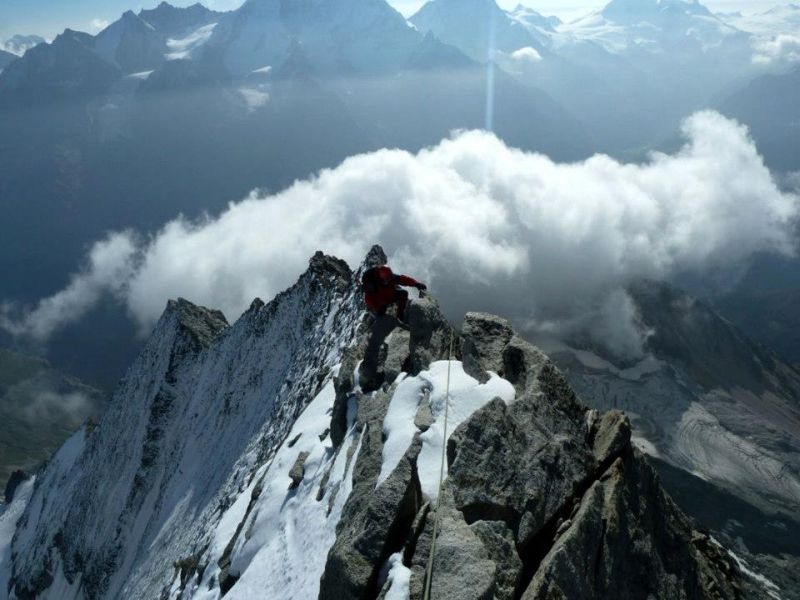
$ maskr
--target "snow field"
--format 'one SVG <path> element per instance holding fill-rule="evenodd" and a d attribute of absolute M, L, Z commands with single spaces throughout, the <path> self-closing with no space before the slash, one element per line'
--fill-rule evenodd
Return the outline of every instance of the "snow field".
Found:
<path fill-rule="evenodd" d="M 338 452 L 334 452 L 329 436 L 320 437 L 329 427 L 335 392 L 331 379 L 298 418 L 286 440 L 271 462 L 259 471 L 250 486 L 224 515 L 218 526 L 211 546 L 214 569 L 204 575 L 205 582 L 197 587 L 192 597 L 198 600 L 219 599 L 219 588 L 208 589 L 207 581 L 220 574 L 215 560 L 221 555 L 245 515 L 254 487 L 263 477 L 263 489 L 233 550 L 231 572 L 241 577 L 225 598 L 280 598 L 300 600 L 317 596 L 328 553 L 336 538 L 335 530 L 352 487 L 352 467 L 355 463 L 360 445 L 360 437 L 351 429 Z M 291 490 L 289 472 L 300 454 L 307 452 L 305 475 L 298 488 Z M 323 498 L 317 499 L 321 482 L 326 472 L 330 472 Z M 356 450 L 349 465 L 346 457 L 355 442 Z"/>
<path fill-rule="evenodd" d="M 391 400 L 383 428 L 385 438 L 381 471 L 378 480 L 378 486 L 385 481 L 401 460 L 419 429 L 415 426 L 414 421 L 421 402 L 428 402 L 434 422 L 426 431 L 420 433 L 423 444 L 417 463 L 418 472 L 423 494 L 433 501 L 437 498 L 438 493 L 444 430 L 448 361 L 437 361 L 417 376 L 402 379 Z M 484 385 L 465 372 L 461 361 L 450 361 L 450 385 L 447 439 L 458 426 L 496 396 L 508 404 L 515 399 L 515 391 L 511 383 L 493 373 Z M 443 477 L 447 477 L 447 466 L 445 461 Z"/>

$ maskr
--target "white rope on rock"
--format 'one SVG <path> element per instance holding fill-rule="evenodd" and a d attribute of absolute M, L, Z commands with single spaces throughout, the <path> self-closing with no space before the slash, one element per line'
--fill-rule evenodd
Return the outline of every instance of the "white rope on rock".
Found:
<path fill-rule="evenodd" d="M 450 397 L 450 376 L 453 348 L 453 332 L 451 329 L 450 336 L 446 383 L 445 406 L 442 448 L 438 490 L 435 509 L 433 532 L 430 552 L 427 565 L 423 600 L 430 600 L 430 596 L 434 558 L 438 531 L 439 515 L 443 488 L 444 476 L 444 471 L 446 456 L 447 431 Z"/>

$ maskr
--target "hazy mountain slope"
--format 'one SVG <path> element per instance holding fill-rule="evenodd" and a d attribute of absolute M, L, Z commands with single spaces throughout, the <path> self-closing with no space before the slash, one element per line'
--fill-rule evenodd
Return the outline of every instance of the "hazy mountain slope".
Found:
<path fill-rule="evenodd" d="M 644 284 L 632 290 L 644 329 L 653 330 L 647 342 L 648 356 L 638 364 L 618 368 L 589 351 L 554 349 L 551 353 L 579 394 L 591 405 L 603 409 L 620 408 L 632 417 L 634 441 L 641 450 L 665 463 L 667 489 L 674 485 L 675 493 L 685 509 L 729 539 L 739 540 L 739 552 L 767 568 L 775 581 L 791 592 L 793 584 L 784 578 L 776 562 L 782 552 L 792 561 L 800 561 L 800 548 L 790 535 L 776 534 L 773 545 L 768 542 L 770 528 L 791 532 L 800 527 L 800 404 L 800 374 L 768 350 L 750 341 L 744 334 L 700 302 L 663 284 Z M 724 499 L 712 519 L 708 519 L 707 505 L 711 497 Z"/>
<path fill-rule="evenodd" d="M 800 363 L 800 289 L 795 288 L 774 290 L 755 290 L 751 292 L 741 292 L 723 297 L 715 303 L 719 311 L 739 326 L 750 336 L 768 347 L 772 348 L 789 362 L 796 365 Z"/>
<path fill-rule="evenodd" d="M 0 51 L 0 71 L 9 65 L 10 63 L 18 58 L 17 56 L 11 53 L 1 50 Z"/>
<path fill-rule="evenodd" d="M 800 100 L 800 67 L 795 67 L 784 74 L 767 74 L 755 79 L 743 88 L 733 93 L 720 103 L 719 107 L 722 112 L 747 124 L 768 164 L 779 170 L 790 171 L 800 169 Z"/>
<path fill-rule="evenodd" d="M 635 428 L 657 456 L 729 488 L 735 493 L 763 507 L 793 514 L 800 505 L 800 463 L 797 458 L 800 447 L 800 374 L 775 355 L 752 342 L 736 328 L 701 303 L 664 285 L 649 284 L 636 288 L 634 296 L 644 326 L 653 332 L 647 343 L 650 355 L 640 364 L 620 370 L 601 359 L 566 351 L 554 354 L 557 360 L 571 356 L 569 377 L 586 400 L 602 408 L 614 407 L 623 408 L 632 414 Z"/>
<path fill-rule="evenodd" d="M 629 423 L 619 411 L 602 414 L 584 408 L 546 357 L 518 337 L 502 319 L 473 313 L 461 332 L 453 331 L 432 299 L 416 300 L 408 312 L 410 331 L 395 329 L 392 316 L 380 321 L 370 341 L 364 332 L 355 275 L 343 262 L 317 254 L 297 284 L 266 305 L 258 301 L 231 327 L 219 313 L 183 301 L 171 302 L 96 430 L 73 435 L 37 480 L 11 541 L 0 538 L 0 555 L 13 557 L 11 565 L 0 561 L 0 575 L 10 582 L 13 597 L 66 598 L 289 598 L 420 597 L 435 518 L 439 525 L 438 549 L 434 559 L 433 598 L 605 597 L 716 598 L 764 597 L 756 582 L 744 579 L 733 558 L 689 522 L 663 492 L 651 469 L 631 446 Z M 438 487 L 447 380 L 451 396 L 446 486 Z M 382 372 L 385 387 L 368 394 L 359 385 Z M 458 361 L 444 362 L 452 334 Z M 366 264 L 386 259 L 376 247 Z M 443 494 L 435 516 L 432 501 Z M 0 514 L 0 532 L 9 529 Z"/>
<path fill-rule="evenodd" d="M 5 70 L 0 78 L 0 106 L 7 111 L 23 101 L 40 105 L 58 105 L 57 101 L 83 101 L 100 96 L 118 75 L 118 70 L 95 53 L 93 37 L 85 33 L 67 30 L 50 44 L 41 44 L 29 50 L 21 60 L 16 61 Z"/>
<path fill-rule="evenodd" d="M 431 31 L 444 42 L 460 49 L 473 59 L 482 63 L 495 61 L 494 51 L 510 53 L 524 47 L 531 47 L 538 51 L 543 51 L 542 46 L 532 33 L 523 24 L 519 18 L 516 19 L 504 11 L 492 0 L 470 0 L 466 1 L 444 0 L 432 0 L 426 4 L 408 20 L 423 32 Z"/>
<path fill-rule="evenodd" d="M 89 418 L 98 418 L 105 408 L 106 398 L 101 392 L 53 369 L 46 361 L 0 349 L 0 490 L 4 489 L 12 472 L 18 469 L 30 471 L 48 459 L 61 444 Z"/>
<path fill-rule="evenodd" d="M 767 579 L 766 588 L 772 592 L 771 598 L 779 597 L 788 600 L 800 599 L 800 522 L 785 515 L 762 510 L 738 497 L 729 491 L 660 459 L 650 456 L 648 460 L 658 472 L 664 486 L 675 501 L 684 511 L 713 532 L 715 537 L 734 551 L 741 566 L 757 572 Z"/>

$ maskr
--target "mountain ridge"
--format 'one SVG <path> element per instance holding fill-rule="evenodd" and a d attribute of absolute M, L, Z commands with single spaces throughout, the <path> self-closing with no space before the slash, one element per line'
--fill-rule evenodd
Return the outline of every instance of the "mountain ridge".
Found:
<path fill-rule="evenodd" d="M 599 413 L 583 406 L 549 358 L 522 340 L 503 319 L 473 312 L 459 331 L 447 323 L 433 298 L 418 298 L 408 308 L 409 331 L 394 328 L 394 317 L 385 317 L 373 327 L 365 320 L 357 285 L 360 270 L 387 259 L 376 246 L 356 273 L 340 260 L 317 253 L 296 284 L 267 304 L 257 300 L 233 326 L 219 313 L 181 300 L 170 302 L 144 350 L 116 392 L 109 411 L 95 430 L 74 435 L 18 501 L 27 503 L 11 544 L 12 568 L 0 561 L 14 598 L 150 598 L 250 598 L 272 593 L 302 597 L 374 597 L 379 593 L 420 598 L 435 513 L 439 513 L 439 550 L 434 558 L 433 592 L 436 598 L 543 598 L 555 594 L 595 599 L 610 593 L 649 593 L 658 598 L 740 598 L 747 588 L 758 598 L 762 593 L 742 576 L 733 558 L 690 523 L 664 494 L 654 474 L 631 445 L 629 420 L 620 412 Z M 437 493 L 436 477 L 442 445 L 443 406 L 452 392 L 445 486 Z M 383 384 L 375 393 L 363 392 L 361 384 L 380 374 Z M 632 539 L 642 540 L 649 550 L 639 554 Z M 447 361 L 453 337 L 455 361 Z M 575 570 L 590 574 L 576 581 Z"/>

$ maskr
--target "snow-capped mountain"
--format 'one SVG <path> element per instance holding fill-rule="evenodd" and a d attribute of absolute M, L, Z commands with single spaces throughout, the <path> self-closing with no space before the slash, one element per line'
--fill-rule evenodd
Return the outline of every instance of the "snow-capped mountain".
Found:
<path fill-rule="evenodd" d="M 298 283 L 266 305 L 258 301 L 232 326 L 218 313 L 183 301 L 171 302 L 144 349 L 115 394 L 111 408 L 97 427 L 74 435 L 0 517 L 0 582 L 13 598 L 367 598 L 421 598 L 432 551 L 432 598 L 599 598 L 606 597 L 766 598 L 762 583 L 743 575 L 733 556 L 691 524 L 663 492 L 655 474 L 631 444 L 629 421 L 618 410 L 601 414 L 582 405 L 553 364 L 497 317 L 472 312 L 459 332 L 450 327 L 431 298 L 417 299 L 408 310 L 409 331 L 397 328 L 391 315 L 365 330 L 355 274 L 342 262 L 318 253 Z M 380 248 L 372 249 L 365 265 L 386 260 Z M 377 391 L 365 392 L 367 382 L 383 383 Z"/>
<path fill-rule="evenodd" d="M 651 353 L 637 365 L 620 370 L 588 352 L 573 351 L 571 363 L 587 380 L 571 379 L 583 397 L 599 408 L 621 408 L 633 415 L 634 427 L 642 432 L 643 450 L 650 449 L 676 465 L 729 488 L 757 503 L 773 503 L 793 513 L 800 510 L 800 405 L 800 373 L 751 341 L 701 302 L 661 284 L 642 284 L 632 291 L 644 326 L 653 332 L 648 342 Z M 592 374 L 619 382 L 611 388 L 591 382 Z"/>
<path fill-rule="evenodd" d="M 666 137 L 688 113 L 708 106 L 716 98 L 762 72 L 766 64 L 753 59 L 758 52 L 756 38 L 713 13 L 696 0 L 612 0 L 605 7 L 571 23 L 558 23 L 528 9 L 502 10 L 494 0 L 471 0 L 465 3 L 452 0 L 431 0 L 409 19 L 421 30 L 430 32 L 480 61 L 491 60 L 520 81 L 542 89 L 582 120 L 583 124 L 606 152 L 630 152 L 632 148 L 651 146 Z"/>
<path fill-rule="evenodd" d="M 532 11 L 518 10 L 513 16 L 500 8 L 494 0 L 431 0 L 409 19 L 421 31 L 434 33 L 439 39 L 460 49 L 473 59 L 482 63 L 495 61 L 497 52 L 511 53 L 522 48 L 530 48 L 538 53 L 543 49 L 534 33 L 543 23 L 535 18 L 540 15 Z"/>
<path fill-rule="evenodd" d="M 722 16 L 722 18 L 742 30 L 760 34 L 774 35 L 791 33 L 800 31 L 800 4 L 794 3 L 787 3 L 778 5 L 768 10 L 745 15 L 740 12 Z"/>
<path fill-rule="evenodd" d="M 637 53 L 668 54 L 711 51 L 735 39 L 743 40 L 748 37 L 715 15 L 697 0 L 613 0 L 602 9 L 560 28 L 580 39 L 595 41 L 611 51 L 619 53 Z"/>
<path fill-rule="evenodd" d="M 277 2 L 273 0 L 249 0 L 236 12 L 235 17 L 215 32 L 209 44 L 218 48 L 228 69 L 236 75 L 245 75 L 265 66 L 277 66 L 284 62 L 292 45 L 298 43 L 317 73 L 344 75 L 387 73 L 397 72 L 407 67 L 411 56 L 423 38 L 409 26 L 401 15 L 383 0 L 332 0 L 325 2 Z"/>
<path fill-rule="evenodd" d="M 223 14 L 209 10 L 199 4 L 183 9 L 175 8 L 163 1 L 156 9 L 141 11 L 138 15 L 130 11 L 125 12 L 120 19 L 110 25 L 95 37 L 95 50 L 105 60 L 120 67 L 124 73 L 139 73 L 154 69 L 166 60 L 187 59 L 206 42 L 219 21 L 224 18 Z"/>

